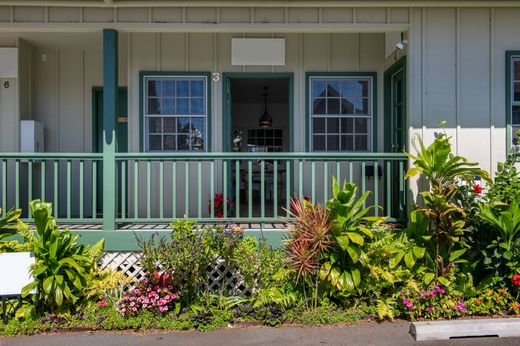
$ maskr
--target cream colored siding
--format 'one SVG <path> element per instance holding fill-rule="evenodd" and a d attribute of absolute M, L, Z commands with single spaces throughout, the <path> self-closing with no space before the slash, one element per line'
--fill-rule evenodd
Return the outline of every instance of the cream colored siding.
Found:
<path fill-rule="evenodd" d="M 441 120 L 447 120 L 447 133 L 453 136 L 453 143 L 457 153 L 479 163 L 481 167 L 492 171 L 496 170 L 496 163 L 504 160 L 506 152 L 505 140 L 505 51 L 520 48 L 520 8 L 453 8 L 423 9 L 417 8 L 412 11 L 413 15 L 409 35 L 409 119 L 410 133 L 422 133 L 427 141 L 431 141 L 439 130 L 438 125 Z"/>

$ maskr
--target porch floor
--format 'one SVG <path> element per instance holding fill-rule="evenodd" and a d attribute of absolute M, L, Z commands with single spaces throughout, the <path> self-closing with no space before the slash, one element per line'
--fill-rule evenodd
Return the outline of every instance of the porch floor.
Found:
<path fill-rule="evenodd" d="M 200 226 L 233 226 L 238 225 L 244 230 L 260 230 L 273 231 L 286 230 L 289 228 L 289 224 L 285 222 L 280 222 L 278 223 L 222 223 L 218 224 L 212 223 L 201 223 Z M 119 226 L 118 230 L 127 231 L 165 231 L 170 229 L 169 224 L 165 223 L 127 223 Z M 66 229 L 78 231 L 103 231 L 103 224 L 76 224 L 62 223 L 58 221 L 58 229 Z M 35 224 L 29 223 L 29 227 L 33 228 Z"/>

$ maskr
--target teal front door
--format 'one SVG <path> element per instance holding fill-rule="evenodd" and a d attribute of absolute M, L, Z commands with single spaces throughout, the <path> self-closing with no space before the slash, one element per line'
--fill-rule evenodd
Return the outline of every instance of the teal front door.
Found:
<path fill-rule="evenodd" d="M 406 148 L 407 137 L 406 120 L 406 63 L 405 56 L 399 60 L 386 71 L 384 75 L 385 97 L 385 151 L 388 152 L 402 153 Z M 391 215 L 395 217 L 403 218 L 406 213 L 402 204 L 396 203 L 396 201 L 404 201 L 405 196 L 401 196 L 403 190 L 400 186 L 403 182 L 398 179 L 400 171 L 399 163 L 395 162 L 392 167 L 392 182 L 389 190 L 391 194 L 392 206 Z"/>
<path fill-rule="evenodd" d="M 119 88 L 118 99 L 118 111 L 116 119 L 116 134 L 117 138 L 116 147 L 117 152 L 121 153 L 128 152 L 128 140 L 127 95 L 128 95 L 126 86 L 125 88 Z M 93 152 L 100 153 L 103 151 L 103 89 L 100 87 L 95 87 L 93 90 L 93 134 L 92 140 Z M 102 213 L 103 189 L 103 172 L 102 163 L 97 165 L 97 202 L 96 200 L 98 214 Z M 117 175 L 121 176 L 121 171 L 119 166 L 117 166 Z"/>

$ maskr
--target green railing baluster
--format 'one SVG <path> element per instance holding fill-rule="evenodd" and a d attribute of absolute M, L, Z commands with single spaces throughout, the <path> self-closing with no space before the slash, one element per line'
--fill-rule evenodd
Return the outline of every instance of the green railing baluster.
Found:
<path fill-rule="evenodd" d="M 16 160 L 15 161 L 15 209 L 19 209 L 20 205 L 20 160 L 18 159 Z"/>
<path fill-rule="evenodd" d="M 361 164 L 361 192 L 362 196 L 365 192 L 366 190 L 366 178 L 365 173 L 366 169 L 365 168 L 366 164 L 365 161 L 362 161 Z M 366 202 L 363 203 L 363 208 L 366 208 Z"/>
<path fill-rule="evenodd" d="M 303 197 L 303 162 L 300 158 L 300 160 L 298 160 L 298 164 L 299 170 L 298 174 L 299 180 L 298 179 L 299 192 L 299 196 L 300 198 Z"/>
<path fill-rule="evenodd" d="M 324 198 L 323 202 L 324 206 L 325 204 L 328 199 L 328 184 L 329 186 L 328 179 L 328 165 L 329 165 L 328 161 L 324 161 L 323 172 L 323 194 Z"/>
<path fill-rule="evenodd" d="M 260 180 L 261 186 L 260 185 L 261 195 L 261 218 L 264 218 L 265 216 L 265 160 L 261 160 L 261 176 Z"/>
<path fill-rule="evenodd" d="M 311 164 L 311 197 L 312 203 L 316 203 L 316 190 L 315 171 L 315 161 L 312 161 Z"/>
<path fill-rule="evenodd" d="M 147 159 L 146 166 L 146 213 L 148 220 L 151 216 L 151 161 Z"/>
<path fill-rule="evenodd" d="M 139 162 L 138 160 L 134 160 L 134 178 L 133 176 L 134 182 L 134 218 L 137 219 L 139 218 L 139 198 L 138 200 L 139 194 Z"/>
<path fill-rule="evenodd" d="M 279 199 L 278 190 L 278 160 L 274 160 L 273 167 L 273 213 L 273 217 L 277 217 L 278 215 L 278 197 Z"/>
<path fill-rule="evenodd" d="M 177 161 L 173 161 L 172 164 L 172 217 L 175 218 L 177 217 Z"/>
<path fill-rule="evenodd" d="M 28 201 L 29 203 L 32 199 L 33 191 L 33 160 L 28 160 Z M 28 217 L 31 218 L 31 212 L 29 207 L 28 210 Z"/>
<path fill-rule="evenodd" d="M 228 161 L 222 161 L 223 167 L 223 216 L 225 220 L 228 216 L 228 207 L 227 203 L 228 189 Z"/>
<path fill-rule="evenodd" d="M 248 217 L 251 218 L 252 218 L 252 162 L 250 159 L 248 162 Z"/>
<path fill-rule="evenodd" d="M 2 160 L 2 210 L 4 213 L 7 209 L 7 167 L 8 161 L 6 160 Z"/>
<path fill-rule="evenodd" d="M 46 201 L 46 162 L 47 161 L 43 160 L 41 162 L 41 170 L 40 175 L 41 191 L 40 200 L 42 201 Z"/>
<path fill-rule="evenodd" d="M 121 162 L 121 211 L 121 218 L 124 219 L 126 218 L 126 196 L 127 184 L 126 180 L 127 172 L 127 168 L 126 163 L 128 162 L 124 160 L 122 161 Z"/>
<path fill-rule="evenodd" d="M 80 160 L 79 165 L 79 215 L 80 219 L 84 219 L 84 212 L 83 208 L 84 204 L 83 198 L 84 200 L 84 160 Z"/>
<path fill-rule="evenodd" d="M 71 163 L 72 165 L 71 160 L 67 160 L 66 165 L 66 176 L 67 174 L 66 181 L 66 189 L 67 205 L 66 209 L 67 215 L 67 219 L 71 219 Z"/>
<path fill-rule="evenodd" d="M 240 218 L 240 161 L 236 159 L 235 164 L 235 202 L 236 218 Z"/>
<path fill-rule="evenodd" d="M 197 185 L 198 194 L 197 203 L 197 213 L 199 220 L 202 216 L 202 162 L 199 160 L 197 163 L 197 180 L 198 178 Z"/>
<path fill-rule="evenodd" d="M 159 218 L 162 219 L 164 218 L 164 160 L 160 160 L 159 163 Z"/>
<path fill-rule="evenodd" d="M 185 161 L 185 207 L 184 206 L 185 215 L 188 217 L 190 217 L 189 212 L 189 195 L 190 191 L 189 184 L 189 161 Z"/>
<path fill-rule="evenodd" d="M 53 198 L 54 214 L 55 218 L 58 218 L 58 197 L 59 199 L 58 192 L 58 187 L 59 179 L 58 181 L 59 169 L 59 161 L 54 159 L 53 164 L 53 168 L 54 188 L 54 194 Z"/>
<path fill-rule="evenodd" d="M 348 166 L 349 173 L 348 174 L 350 182 L 354 182 L 353 171 L 353 162 L 351 161 L 349 161 Z"/>
<path fill-rule="evenodd" d="M 210 217 L 213 219 L 215 216 L 214 195 L 215 197 L 215 161 L 211 161 L 210 166 Z"/>
<path fill-rule="evenodd" d="M 97 219 L 97 164 L 97 160 L 92 161 L 92 219 Z"/>
<path fill-rule="evenodd" d="M 290 160 L 287 160 L 286 163 L 286 217 L 290 217 L 290 213 L 291 193 L 291 164 Z"/>
<path fill-rule="evenodd" d="M 399 203 L 398 201 L 400 208 L 400 218 L 403 219 L 405 218 L 406 208 L 405 182 L 404 173 L 404 162 L 400 160 L 399 165 Z"/>
<path fill-rule="evenodd" d="M 378 172 L 379 166 L 377 161 L 374 161 L 373 163 L 374 171 L 373 169 L 374 177 L 374 205 L 376 206 L 375 211 L 375 216 L 379 216 L 379 208 L 376 207 L 379 206 L 379 192 L 378 194 L 379 186 L 379 179 Z"/>
<path fill-rule="evenodd" d="M 386 161 L 386 193 L 385 191 L 386 199 L 386 208 L 385 212 L 387 216 L 395 217 L 394 216 L 396 215 L 391 215 L 392 209 L 391 202 L 392 204 L 391 187 L 391 181 L 392 183 L 391 176 L 391 161 Z"/>
<path fill-rule="evenodd" d="M 341 163 L 340 161 L 336 161 L 336 179 L 339 183 L 340 185 L 341 183 Z"/>

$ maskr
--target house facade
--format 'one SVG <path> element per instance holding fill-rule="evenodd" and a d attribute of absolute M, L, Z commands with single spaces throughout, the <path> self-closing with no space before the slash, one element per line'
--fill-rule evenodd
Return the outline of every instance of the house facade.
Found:
<path fill-rule="evenodd" d="M 83 232 L 86 239 L 106 238 L 113 249 L 127 246 L 123 238 L 134 238 L 124 232 L 139 223 L 154 226 L 185 215 L 203 222 L 280 223 L 287 215 L 291 198 L 300 195 L 321 203 L 331 197 L 332 177 L 357 183 L 361 191 L 372 191 L 370 202 L 383 208 L 374 212 L 404 223 L 407 207 L 416 197 L 420 182 L 403 179 L 408 161 L 402 150 L 410 150 L 413 137 L 419 133 L 428 144 L 440 130 L 451 135 L 456 153 L 466 157 L 493 173 L 514 143 L 514 131 L 520 128 L 520 3 L 516 1 L 144 1 L 129 0 L 31 1 L 0 1 L 0 208 L 23 207 L 35 197 L 53 202 L 58 221 L 70 224 L 98 226 Z"/>

